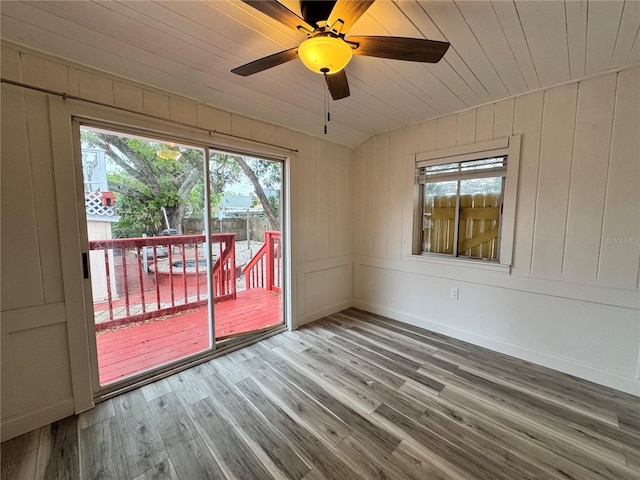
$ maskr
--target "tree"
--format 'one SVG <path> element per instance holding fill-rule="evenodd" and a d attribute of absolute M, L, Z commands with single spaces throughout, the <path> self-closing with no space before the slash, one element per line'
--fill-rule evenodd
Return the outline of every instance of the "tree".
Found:
<path fill-rule="evenodd" d="M 234 160 L 238 163 L 243 172 L 253 185 L 254 191 L 260 202 L 264 210 L 272 230 L 280 230 L 280 226 L 278 214 L 270 198 L 266 195 L 262 184 L 257 175 L 262 173 L 263 181 L 271 186 L 277 180 L 279 187 L 280 177 L 280 169 L 277 163 L 251 159 L 246 159 L 240 156 L 233 156 Z"/>
<path fill-rule="evenodd" d="M 82 144 L 103 149 L 112 165 L 108 172 L 109 188 L 118 194 L 117 206 L 121 221 L 113 228 L 116 237 L 139 237 L 144 233 L 155 235 L 166 227 L 162 209 L 166 209 L 170 226 L 182 234 L 182 223 L 186 215 L 202 216 L 204 209 L 204 191 L 205 187 L 203 151 L 199 149 L 171 147 L 156 141 L 138 139 L 86 130 L 82 130 Z M 278 214 L 263 187 L 280 189 L 280 168 L 276 163 L 215 152 L 209 156 L 209 188 L 212 208 L 218 205 L 228 183 L 238 182 L 242 173 L 250 180 L 267 216 L 272 229 L 279 229 Z"/>
<path fill-rule="evenodd" d="M 107 157 L 118 167 L 113 171 L 108 173 L 109 188 L 120 195 L 118 210 L 123 220 L 124 229 L 133 233 L 158 233 L 162 228 L 163 219 L 162 208 L 166 209 L 169 225 L 180 233 L 189 195 L 193 188 L 203 176 L 203 157 L 201 149 L 170 149 L 181 154 L 176 158 L 162 158 L 157 154 L 161 149 L 161 143 L 102 133 L 84 131 L 82 140 L 88 144 L 105 150 Z M 155 231 L 143 231 L 150 229 Z"/>

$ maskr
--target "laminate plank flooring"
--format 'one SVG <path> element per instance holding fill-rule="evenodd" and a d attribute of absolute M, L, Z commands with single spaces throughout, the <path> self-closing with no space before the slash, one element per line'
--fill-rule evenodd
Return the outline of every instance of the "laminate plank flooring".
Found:
<path fill-rule="evenodd" d="M 50 479 L 212 479 L 345 480 L 366 479 L 609 480 L 640 479 L 640 398 L 383 317 L 350 308 L 294 331 L 279 335 L 101 403 L 91 411 L 55 423 L 2 444 L 2 480 Z"/>

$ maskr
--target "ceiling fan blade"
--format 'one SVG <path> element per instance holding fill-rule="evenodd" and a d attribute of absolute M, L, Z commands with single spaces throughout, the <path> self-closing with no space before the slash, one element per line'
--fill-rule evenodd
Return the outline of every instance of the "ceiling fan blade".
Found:
<path fill-rule="evenodd" d="M 450 44 L 446 42 L 430 40 L 398 37 L 368 36 L 351 36 L 346 40 L 350 43 L 356 43 L 359 45 L 353 50 L 353 54 L 418 62 L 437 63 L 444 55 Z"/>
<path fill-rule="evenodd" d="M 334 74 L 325 75 L 327 85 L 333 99 L 333 100 L 337 100 L 348 97 L 350 93 L 346 72 L 342 70 Z"/>
<path fill-rule="evenodd" d="M 344 24 L 339 33 L 345 33 L 368 9 L 375 0 L 337 0 L 337 1 L 329 17 L 327 22 L 329 26 L 333 26 L 336 21 L 341 19 Z"/>
<path fill-rule="evenodd" d="M 243 76 L 248 76 L 268 69 L 290 61 L 298 57 L 297 52 L 298 47 L 293 47 L 293 48 L 264 57 L 231 70 L 232 73 Z"/>
<path fill-rule="evenodd" d="M 243 2 L 261 12 L 287 26 L 297 31 L 300 25 L 310 32 L 314 31 L 314 27 L 310 25 L 303 19 L 290 10 L 285 6 L 276 0 L 242 0 Z"/>

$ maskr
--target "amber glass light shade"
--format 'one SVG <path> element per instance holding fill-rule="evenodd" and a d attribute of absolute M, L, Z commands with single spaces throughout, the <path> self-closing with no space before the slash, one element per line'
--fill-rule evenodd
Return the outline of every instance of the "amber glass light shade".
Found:
<path fill-rule="evenodd" d="M 340 71 L 348 64 L 352 56 L 352 50 L 351 46 L 338 37 L 324 36 L 316 36 L 306 40 L 298 47 L 298 56 L 307 68 L 317 73 L 321 73 L 332 74 Z"/>

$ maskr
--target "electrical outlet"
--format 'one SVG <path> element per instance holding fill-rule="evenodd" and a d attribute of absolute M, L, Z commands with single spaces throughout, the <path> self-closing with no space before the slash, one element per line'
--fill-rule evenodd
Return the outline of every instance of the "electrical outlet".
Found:
<path fill-rule="evenodd" d="M 454 299 L 459 299 L 459 290 L 456 288 L 451 288 L 450 295 L 451 298 Z"/>

